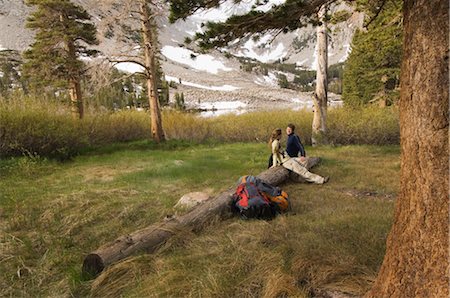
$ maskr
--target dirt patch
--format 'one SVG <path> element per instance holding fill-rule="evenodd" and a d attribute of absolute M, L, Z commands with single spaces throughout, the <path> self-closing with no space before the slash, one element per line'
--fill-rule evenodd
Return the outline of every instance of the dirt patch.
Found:
<path fill-rule="evenodd" d="M 81 173 L 81 174 L 84 178 L 84 182 L 89 182 L 97 180 L 98 181 L 104 182 L 108 182 L 113 181 L 115 177 L 125 174 L 129 173 L 134 172 L 138 169 L 134 168 L 115 168 L 104 166 L 100 166 L 96 167 L 90 167 Z"/>
<path fill-rule="evenodd" d="M 392 193 L 379 193 L 375 191 L 367 190 L 358 190 L 352 189 L 348 190 L 341 190 L 341 192 L 349 196 L 354 197 L 360 199 L 375 199 L 390 200 L 394 200 L 396 199 L 396 195 Z"/>

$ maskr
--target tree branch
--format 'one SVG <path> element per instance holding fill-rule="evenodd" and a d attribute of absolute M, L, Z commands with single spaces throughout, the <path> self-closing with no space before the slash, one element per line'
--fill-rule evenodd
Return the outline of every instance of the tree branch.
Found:
<path fill-rule="evenodd" d="M 144 68 L 146 72 L 149 72 L 149 68 L 144 64 L 138 61 L 130 59 L 117 60 L 113 60 L 109 58 L 106 59 L 111 63 L 113 63 L 114 66 L 119 64 L 122 63 L 133 63 L 138 65 Z"/>
<path fill-rule="evenodd" d="M 372 17 L 371 18 L 363 27 L 366 29 L 368 29 L 369 25 L 375 20 L 376 20 L 379 15 L 383 9 L 383 8 L 385 4 L 388 0 L 381 0 L 381 3 L 374 16 Z"/>

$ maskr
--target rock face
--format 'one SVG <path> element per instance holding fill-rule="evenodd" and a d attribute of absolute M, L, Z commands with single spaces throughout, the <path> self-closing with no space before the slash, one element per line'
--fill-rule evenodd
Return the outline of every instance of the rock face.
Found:
<path fill-rule="evenodd" d="M 201 28 L 201 24 L 209 20 L 217 21 L 224 19 L 232 13 L 243 14 L 253 6 L 253 1 L 241 1 L 239 5 L 229 0 L 221 8 L 199 13 L 175 24 L 169 24 L 166 16 L 168 8 L 164 8 L 158 21 L 161 54 L 161 63 L 166 79 L 178 83 L 178 89 L 171 88 L 171 102 L 175 92 L 183 92 L 188 108 L 196 108 L 212 110 L 221 109 L 216 102 L 234 102 L 244 109 L 312 109 L 311 94 L 278 88 L 278 74 L 287 75 L 289 82 L 293 80 L 293 74 L 272 70 L 265 74 L 243 71 L 240 59 L 253 59 L 268 63 L 282 60 L 288 63 L 296 63 L 299 68 L 315 68 L 315 51 L 316 39 L 315 28 L 310 25 L 286 34 L 280 34 L 273 40 L 271 33 L 264 34 L 257 43 L 250 37 L 242 38 L 221 50 L 200 54 L 193 44 L 184 45 L 185 37 L 191 37 Z M 34 33 L 25 27 L 26 19 L 33 8 L 25 5 L 23 0 L 0 0 L 0 50 L 3 48 L 24 51 L 33 41 Z M 89 0 L 71 0 L 76 4 L 80 5 L 88 11 L 97 26 L 100 43 L 97 49 L 102 52 L 102 57 L 116 57 L 123 53 L 131 55 L 140 51 L 132 41 L 124 41 L 119 38 L 120 32 L 113 31 L 110 37 L 105 33 L 112 16 L 123 10 L 120 5 L 108 6 L 105 1 Z M 354 31 L 362 25 L 363 14 L 354 12 L 352 17 L 347 21 L 330 28 L 329 60 L 331 65 L 346 60 Z M 128 72 L 140 71 L 138 66 L 126 64 L 116 65 L 119 69 Z M 336 100 L 330 99 L 330 105 L 333 105 L 341 99 L 337 96 Z M 270 0 L 267 5 L 278 3 L 282 3 L 278 0 Z M 333 10 L 349 9 L 338 6 Z M 129 27 L 136 27 L 132 19 Z M 232 54 L 227 56 L 225 52 Z"/>
<path fill-rule="evenodd" d="M 258 42 L 253 41 L 250 37 L 242 38 L 226 48 L 228 52 L 239 57 L 252 58 L 264 62 L 275 62 L 281 59 L 290 63 L 296 63 L 300 66 L 307 68 L 315 68 L 315 51 L 316 39 L 315 28 L 310 25 L 286 34 L 281 34 L 275 37 L 270 32 L 262 36 Z M 168 45 L 176 47 L 183 44 L 185 38 L 193 36 L 201 27 L 204 22 L 224 20 L 233 13 L 242 14 L 250 10 L 253 5 L 253 1 L 247 1 L 237 4 L 231 1 L 227 1 L 219 8 L 204 12 L 200 12 L 185 20 L 170 24 L 165 16 L 169 8 L 164 8 L 158 21 L 159 25 L 159 39 L 162 47 Z M 23 51 L 33 42 L 33 32 L 25 27 L 26 19 L 33 8 L 26 6 L 23 0 L 0 0 L 0 46 L 10 49 Z M 355 12 L 349 20 L 330 27 L 330 41 L 329 54 L 330 64 L 334 64 L 345 60 L 349 52 L 350 45 L 355 29 L 362 26 L 363 14 Z M 105 23 L 108 17 L 117 10 L 121 10 L 120 4 L 112 7 L 95 0 L 71 0 L 76 4 L 80 5 L 88 11 L 100 31 L 104 31 Z M 98 32 L 102 43 L 98 48 L 105 53 L 111 53 L 121 46 L 111 39 L 105 37 L 103 32 Z M 348 6 L 339 5 L 332 8 L 333 11 L 350 10 Z M 269 3 L 281 2 L 270 0 Z"/>
<path fill-rule="evenodd" d="M 210 196 L 208 194 L 201 192 L 191 192 L 193 193 L 189 193 L 182 196 L 175 206 L 175 208 L 191 209 L 192 208 L 204 202 L 209 199 Z"/>

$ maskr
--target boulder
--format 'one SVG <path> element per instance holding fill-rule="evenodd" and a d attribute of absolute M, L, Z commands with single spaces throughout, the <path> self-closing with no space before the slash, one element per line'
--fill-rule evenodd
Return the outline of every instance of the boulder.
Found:
<path fill-rule="evenodd" d="M 192 192 L 182 196 L 175 206 L 175 208 L 191 209 L 192 208 L 200 204 L 201 204 L 210 198 L 210 197 L 207 193 L 201 192 Z"/>

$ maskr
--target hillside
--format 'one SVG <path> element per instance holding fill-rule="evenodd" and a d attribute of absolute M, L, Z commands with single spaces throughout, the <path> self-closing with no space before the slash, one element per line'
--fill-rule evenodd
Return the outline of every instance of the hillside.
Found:
<path fill-rule="evenodd" d="M 293 63 L 304 69 L 315 69 L 315 29 L 311 26 L 286 34 L 281 34 L 274 38 L 269 32 L 257 41 L 250 38 L 235 41 L 232 45 L 220 51 L 213 51 L 201 55 L 195 47 L 184 45 L 185 37 L 192 37 L 196 31 L 201 30 L 202 23 L 211 20 L 225 20 L 230 14 L 242 14 L 250 9 L 254 1 L 245 1 L 237 6 L 230 1 L 216 9 L 200 12 L 185 20 L 170 25 L 163 13 L 159 20 L 162 67 L 168 79 L 181 83 L 177 92 L 184 92 L 188 105 L 199 107 L 217 106 L 224 105 L 216 101 L 236 101 L 228 107 L 238 106 L 247 108 L 264 107 L 273 107 L 275 102 L 280 106 L 300 109 L 311 107 L 311 99 L 309 94 L 278 88 L 277 78 L 279 71 L 269 71 L 266 75 L 242 70 L 242 58 L 271 64 L 282 59 L 284 63 Z M 0 0 L 0 47 L 22 51 L 33 42 L 33 33 L 25 27 L 26 18 L 31 9 L 25 5 L 23 0 Z M 116 6 L 116 11 L 110 7 L 103 6 L 94 0 L 76 0 L 75 2 L 87 9 L 100 30 L 99 35 L 101 43 L 99 47 L 104 56 L 115 56 L 128 51 L 134 46 L 118 42 L 114 37 L 119 33 L 113 32 L 108 35 L 104 33 L 104 28 L 108 26 L 108 15 L 116 13 L 122 8 Z M 351 40 L 355 29 L 361 26 L 363 15 L 355 12 L 348 21 L 330 28 L 329 63 L 332 64 L 345 61 L 349 53 Z M 119 64 L 117 68 L 129 72 L 134 72 L 140 69 L 134 65 L 128 64 Z M 273 0 L 259 9 L 268 9 L 270 5 L 284 2 L 279 0 Z M 341 6 L 333 8 L 334 10 L 349 9 Z M 331 96 L 331 101 L 336 101 L 340 97 Z M 285 73 L 292 79 L 293 74 Z"/>

